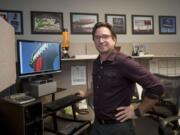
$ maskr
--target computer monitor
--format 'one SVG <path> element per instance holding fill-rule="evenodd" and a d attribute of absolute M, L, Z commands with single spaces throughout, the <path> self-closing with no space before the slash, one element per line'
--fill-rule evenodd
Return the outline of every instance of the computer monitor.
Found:
<path fill-rule="evenodd" d="M 22 77 L 35 76 L 54 73 L 62 71 L 61 70 L 61 44 L 58 42 L 41 41 L 27 40 L 17 40 L 17 61 L 18 77 Z"/>

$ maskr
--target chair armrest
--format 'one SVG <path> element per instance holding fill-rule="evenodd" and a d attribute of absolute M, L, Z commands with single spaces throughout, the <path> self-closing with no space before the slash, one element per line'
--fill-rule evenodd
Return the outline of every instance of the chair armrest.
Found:
<path fill-rule="evenodd" d="M 176 120 L 180 119 L 180 116 L 173 116 L 171 117 L 165 118 L 161 120 L 161 126 L 164 127 L 169 123 Z"/>

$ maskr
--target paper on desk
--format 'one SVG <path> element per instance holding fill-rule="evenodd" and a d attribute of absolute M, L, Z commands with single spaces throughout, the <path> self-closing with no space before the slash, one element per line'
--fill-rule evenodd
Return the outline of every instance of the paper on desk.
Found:
<path fill-rule="evenodd" d="M 86 83 L 86 66 L 72 66 L 71 69 L 71 81 L 72 85 L 85 85 Z"/>
<path fill-rule="evenodd" d="M 84 109 L 88 109 L 88 107 L 86 99 L 82 100 L 78 103 L 78 109 L 81 109 L 79 110 Z"/>
<path fill-rule="evenodd" d="M 137 83 L 136 82 L 136 86 L 139 98 L 141 100 L 143 90 L 142 86 Z"/>

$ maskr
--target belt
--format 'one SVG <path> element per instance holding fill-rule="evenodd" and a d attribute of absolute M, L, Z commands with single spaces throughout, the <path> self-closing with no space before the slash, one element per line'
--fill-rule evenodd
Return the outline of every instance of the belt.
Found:
<path fill-rule="evenodd" d="M 114 120 L 108 120 L 100 119 L 96 119 L 97 122 L 101 124 L 113 124 L 120 123 L 120 121 Z"/>

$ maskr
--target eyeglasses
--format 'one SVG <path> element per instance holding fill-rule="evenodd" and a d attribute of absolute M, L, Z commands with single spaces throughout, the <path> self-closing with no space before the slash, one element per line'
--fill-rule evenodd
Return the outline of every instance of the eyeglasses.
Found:
<path fill-rule="evenodd" d="M 113 36 L 111 35 L 100 35 L 102 36 L 96 35 L 94 38 L 95 41 L 99 41 L 100 39 L 105 40 L 109 39 L 109 38 Z"/>

